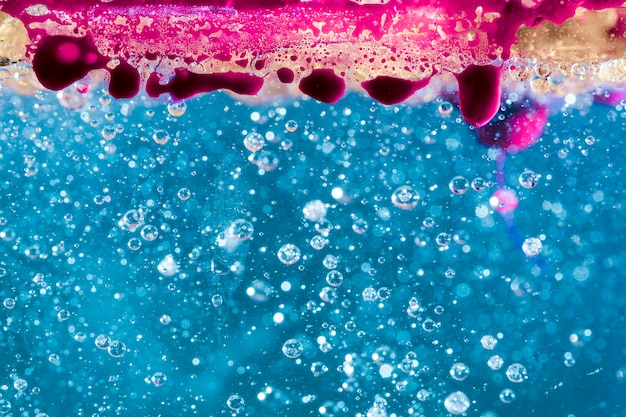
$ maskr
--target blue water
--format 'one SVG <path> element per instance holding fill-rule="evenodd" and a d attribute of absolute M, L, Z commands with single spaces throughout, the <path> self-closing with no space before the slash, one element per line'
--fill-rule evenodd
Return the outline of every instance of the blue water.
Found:
<path fill-rule="evenodd" d="M 250 106 L 218 93 L 188 100 L 183 116 L 171 116 L 166 103 L 147 100 L 116 101 L 96 89 L 80 109 L 64 109 L 56 93 L 45 92 L 26 98 L 2 89 L 0 100 L 0 239 L 0 415 L 15 416 L 446 416 L 450 410 L 473 416 L 626 416 L 625 221 L 623 170 L 626 109 L 589 104 L 585 95 L 570 107 L 555 98 L 550 124 L 540 142 L 526 152 L 506 157 L 506 183 L 520 199 L 512 224 L 491 208 L 489 200 L 496 188 L 496 153 L 480 145 L 459 114 L 440 99 L 426 105 L 385 107 L 353 93 L 332 106 L 305 99 Z M 411 186 L 419 197 L 413 210 L 402 210 L 392 203 L 391 194 L 401 185 Z M 453 177 L 461 175 L 469 182 L 482 177 L 489 187 L 456 195 L 448 187 Z M 265 147 L 251 160 L 243 139 L 252 131 L 265 136 Z M 246 219 L 254 229 L 249 240 L 233 240 L 231 224 Z M 541 254 L 527 258 L 518 242 L 531 236 L 543 242 Z M 279 261 L 279 249 L 288 243 L 300 249 L 300 258 L 290 266 Z M 522 188 L 518 178 L 527 169 L 541 176 L 534 188 Z M 445 398 L 456 391 L 466 394 L 469 403 L 456 410 Z M 303 208 L 315 199 L 325 216 L 305 218 Z M 519 363 L 527 370 L 516 383 L 506 369 Z M 332 268 L 342 274 L 335 288 L 325 280 Z M 485 335 L 498 341 L 491 351 L 480 342 Z M 462 374 L 455 381 L 450 372 L 455 363 Z"/>

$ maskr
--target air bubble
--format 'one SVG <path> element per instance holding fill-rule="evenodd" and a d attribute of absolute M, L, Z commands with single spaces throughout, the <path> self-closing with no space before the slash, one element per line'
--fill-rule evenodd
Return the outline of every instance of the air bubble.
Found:
<path fill-rule="evenodd" d="M 126 345 L 122 342 L 118 340 L 112 340 L 107 348 L 107 350 L 110 356 L 116 358 L 122 357 L 126 352 Z"/>
<path fill-rule="evenodd" d="M 410 186 L 405 185 L 397 188 L 396 189 L 391 196 L 391 200 L 394 205 L 395 206 L 403 210 L 410 210 L 414 208 L 418 203 L 420 198 L 418 193 L 414 188 Z"/>
<path fill-rule="evenodd" d="M 528 379 L 527 369 L 523 365 L 519 363 L 513 363 L 508 367 L 506 371 L 506 375 L 509 380 L 514 383 L 520 383 Z"/>
<path fill-rule="evenodd" d="M 238 411 L 242 409 L 244 407 L 245 403 L 244 399 L 240 396 L 235 394 L 236 395 L 231 395 L 227 400 L 227 407 L 234 411 Z"/>
<path fill-rule="evenodd" d="M 152 225 L 146 225 L 141 229 L 140 233 L 141 237 L 146 241 L 151 241 L 155 240 L 158 236 L 158 228 Z"/>
<path fill-rule="evenodd" d="M 141 248 L 142 244 L 141 240 L 138 238 L 134 237 L 130 239 L 129 240 L 127 244 L 128 248 L 134 251 L 138 250 Z"/>
<path fill-rule="evenodd" d="M 484 349 L 489 350 L 493 350 L 497 344 L 499 342 L 498 341 L 494 336 L 490 335 L 485 335 L 481 338 L 480 342 Z"/>
<path fill-rule="evenodd" d="M 494 355 L 488 359 L 487 363 L 490 368 L 495 371 L 500 369 L 504 363 L 504 360 L 498 355 Z"/>
<path fill-rule="evenodd" d="M 292 244 L 284 244 L 279 250 L 277 254 L 278 259 L 285 265 L 292 265 L 298 262 L 301 256 L 300 249 L 296 246 Z"/>
<path fill-rule="evenodd" d="M 539 255 L 542 251 L 542 241 L 535 237 L 531 237 L 525 239 L 522 245 L 522 250 L 526 256 L 531 257 L 535 257 Z"/>
<path fill-rule="evenodd" d="M 518 179 L 521 186 L 527 189 L 535 188 L 542 175 L 538 174 L 531 170 L 525 169 L 520 175 Z"/>
<path fill-rule="evenodd" d="M 291 133 L 295 132 L 298 128 L 298 123 L 294 120 L 290 120 L 285 123 L 285 127 L 286 131 Z"/>
<path fill-rule="evenodd" d="M 449 183 L 449 188 L 451 192 L 457 195 L 461 195 L 465 194 L 468 190 L 470 186 L 469 181 L 465 177 L 461 176 L 455 176 Z"/>
<path fill-rule="evenodd" d="M 470 405 L 470 401 L 466 394 L 460 391 L 449 394 L 444 401 L 444 406 L 449 413 L 455 415 L 459 415 L 465 413 L 468 409 Z"/>
<path fill-rule="evenodd" d="M 166 383 L 167 379 L 167 376 L 162 372 L 155 372 L 150 378 L 150 380 L 154 385 L 158 387 L 162 386 Z"/>
<path fill-rule="evenodd" d="M 95 340 L 95 344 L 97 348 L 103 350 L 107 349 L 110 344 L 111 340 L 109 336 L 102 334 L 101 334 L 97 336 Z"/>
<path fill-rule="evenodd" d="M 330 285 L 334 287 L 336 287 L 340 286 L 343 282 L 344 277 L 342 273 L 338 271 L 334 270 L 331 270 L 326 276 L 326 282 Z"/>
<path fill-rule="evenodd" d="M 167 107 L 168 112 L 171 116 L 176 117 L 180 117 L 185 114 L 185 113 L 187 109 L 186 103 L 181 101 L 182 102 L 177 102 L 169 103 Z"/>
<path fill-rule="evenodd" d="M 247 150 L 251 152 L 258 152 L 264 147 L 265 143 L 265 139 L 260 133 L 256 132 L 252 132 L 245 136 L 243 143 Z"/>
<path fill-rule="evenodd" d="M 192 193 L 188 188 L 184 187 L 178 190 L 177 195 L 180 200 L 185 201 L 189 199 L 191 197 Z"/>
<path fill-rule="evenodd" d="M 153 138 L 154 142 L 160 145 L 164 145 L 168 143 L 170 139 L 170 136 L 168 132 L 164 130 L 155 130 L 153 134 Z"/>
<path fill-rule="evenodd" d="M 466 379 L 469 375 L 470 371 L 468 366 L 463 363 L 457 362 L 458 363 L 454 363 L 449 372 L 452 378 L 457 381 L 462 381 Z"/>
<path fill-rule="evenodd" d="M 230 233 L 234 236 L 236 240 L 241 241 L 245 241 L 251 238 L 253 234 L 254 230 L 252 223 L 247 220 L 243 219 L 237 219 L 231 224 L 230 229 Z"/>
<path fill-rule="evenodd" d="M 287 357 L 294 359 L 299 357 L 303 353 L 304 349 L 303 344 L 299 340 L 295 339 L 289 339 L 283 344 L 282 349 L 283 354 Z"/>

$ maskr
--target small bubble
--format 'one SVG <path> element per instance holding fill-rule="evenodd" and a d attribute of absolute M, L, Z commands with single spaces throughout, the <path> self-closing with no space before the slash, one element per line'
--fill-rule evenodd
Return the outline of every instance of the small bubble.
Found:
<path fill-rule="evenodd" d="M 120 224 L 121 227 L 125 230 L 133 231 L 140 227 L 144 224 L 144 215 L 138 210 L 133 209 L 126 212 L 122 218 Z"/>
<path fill-rule="evenodd" d="M 4 298 L 3 304 L 4 308 L 8 309 L 9 310 L 13 309 L 15 307 L 16 303 L 15 299 L 11 298 L 6 298 L 5 300 Z"/>
<path fill-rule="evenodd" d="M 436 239 L 437 246 L 438 244 L 441 249 L 447 249 L 452 240 L 452 238 L 450 234 L 442 232 L 437 235 L 435 241 Z"/>
<path fill-rule="evenodd" d="M 146 225 L 141 229 L 140 233 L 141 237 L 146 241 L 151 241 L 155 240 L 158 236 L 158 228 L 153 225 Z"/>
<path fill-rule="evenodd" d="M 499 397 L 502 402 L 502 403 L 509 404 L 511 403 L 516 399 L 516 395 L 514 391 L 508 388 L 506 388 L 499 393 Z"/>
<path fill-rule="evenodd" d="M 344 280 L 343 274 L 340 272 L 335 270 L 331 270 L 326 276 L 326 282 L 330 285 L 334 287 L 338 287 L 339 286 L 343 283 L 343 278 Z"/>
<path fill-rule="evenodd" d="M 527 379 L 528 379 L 527 369 L 521 364 L 517 363 L 513 363 L 507 368 L 506 373 L 507 378 L 512 382 L 516 383 L 520 383 Z"/>
<path fill-rule="evenodd" d="M 134 251 L 138 250 L 141 248 L 142 244 L 141 240 L 138 238 L 134 237 L 130 239 L 129 240 L 127 244 L 128 248 Z"/>
<path fill-rule="evenodd" d="M 239 241 L 246 241 L 252 237 L 254 230 L 252 223 L 247 220 L 243 219 L 237 219 L 232 223 L 230 227 L 230 231 L 235 238 Z"/>
<path fill-rule="evenodd" d="M 101 133 L 102 137 L 106 140 L 111 140 L 115 138 L 117 134 L 116 130 L 115 130 L 114 126 L 105 126 L 101 131 Z"/>
<path fill-rule="evenodd" d="M 539 238 L 531 237 L 525 239 L 522 245 L 522 250 L 526 256 L 531 257 L 535 257 L 539 255 L 542 251 L 542 242 Z"/>
<path fill-rule="evenodd" d="M 285 123 L 285 128 L 287 131 L 288 132 L 292 133 L 296 131 L 298 128 L 298 123 L 294 120 L 290 120 Z"/>
<path fill-rule="evenodd" d="M 187 107 L 185 102 L 181 101 L 182 102 L 177 102 L 169 103 L 167 107 L 168 112 L 171 116 L 176 117 L 180 117 L 186 113 Z"/>
<path fill-rule="evenodd" d="M 327 213 L 327 206 L 320 200 L 314 200 L 305 204 L 305 205 L 302 211 L 305 218 L 306 219 L 314 222 L 318 222 L 325 218 Z"/>
<path fill-rule="evenodd" d="M 296 246 L 292 244 L 284 244 L 279 250 L 277 254 L 278 259 L 285 265 L 292 265 L 298 262 L 301 256 L 300 249 Z"/>
<path fill-rule="evenodd" d="M 495 371 L 500 369 L 505 361 L 498 355 L 494 355 L 488 359 L 487 363 L 490 368 Z"/>
<path fill-rule="evenodd" d="M 457 195 L 461 195 L 465 194 L 468 190 L 470 186 L 469 181 L 465 177 L 461 176 L 455 176 L 449 183 L 449 188 L 451 192 Z"/>
<path fill-rule="evenodd" d="M 70 318 L 71 317 L 71 313 L 68 310 L 62 309 L 57 312 L 57 319 L 60 321 L 64 321 Z"/>
<path fill-rule="evenodd" d="M 481 177 L 477 177 L 472 180 L 471 185 L 472 189 L 478 192 L 480 192 L 487 188 L 487 181 Z"/>
<path fill-rule="evenodd" d="M 125 354 L 126 350 L 126 346 L 123 342 L 116 340 L 112 340 L 107 348 L 109 355 L 115 358 L 117 358 L 121 357 Z"/>
<path fill-rule="evenodd" d="M 444 401 L 444 406 L 449 413 L 455 415 L 459 415 L 465 413 L 468 409 L 470 405 L 470 401 L 466 394 L 460 391 L 449 394 Z"/>
<path fill-rule="evenodd" d="M 531 170 L 526 169 L 519 176 L 518 180 L 521 186 L 527 189 L 535 188 L 542 175 L 536 173 Z"/>
<path fill-rule="evenodd" d="M 310 245 L 313 249 L 317 250 L 321 250 L 326 246 L 327 242 L 327 241 L 323 236 L 319 235 L 316 235 L 311 238 Z"/>
<path fill-rule="evenodd" d="M 469 375 L 470 371 L 468 366 L 463 363 L 457 362 L 458 363 L 454 363 L 449 372 L 451 376 L 454 380 L 461 381 L 465 380 Z"/>
<path fill-rule="evenodd" d="M 422 323 L 422 329 L 427 332 L 432 332 L 438 328 L 439 327 L 437 323 L 432 319 L 430 318 L 426 318 Z"/>
<path fill-rule="evenodd" d="M 484 349 L 489 350 L 493 350 L 497 344 L 499 342 L 498 341 L 494 336 L 490 335 L 485 335 L 481 338 L 480 342 Z"/>
<path fill-rule="evenodd" d="M 234 411 L 238 411 L 242 409 L 244 407 L 245 403 L 244 399 L 240 396 L 236 394 L 230 396 L 227 400 L 227 407 Z"/>
<path fill-rule="evenodd" d="M 251 132 L 246 135 L 243 142 L 246 149 L 252 152 L 258 152 L 264 147 L 265 143 L 265 139 L 260 133 L 256 132 Z"/>
<path fill-rule="evenodd" d="M 453 279 L 456 275 L 455 269 L 449 268 L 445 271 L 445 277 L 449 279 Z"/>
<path fill-rule="evenodd" d="M 20 391 L 24 391 L 28 386 L 28 384 L 26 380 L 19 378 L 18 378 L 14 380 L 13 386 L 16 390 Z"/>
<path fill-rule="evenodd" d="M 447 101 L 444 101 L 439 105 L 438 110 L 439 114 L 443 116 L 449 116 L 452 112 L 454 108 L 454 107 L 451 103 Z"/>
<path fill-rule="evenodd" d="M 420 197 L 416 190 L 412 187 L 405 185 L 397 188 L 396 189 L 391 196 L 391 200 L 394 205 L 395 206 L 403 210 L 410 210 L 414 208 L 418 204 Z"/>
<path fill-rule="evenodd" d="M 109 336 L 102 334 L 101 334 L 97 336 L 95 340 L 95 344 L 97 348 L 103 350 L 107 349 L 110 344 L 111 340 Z"/>
<path fill-rule="evenodd" d="M 215 307 L 218 307 L 222 305 L 223 303 L 223 297 L 219 294 L 214 294 L 211 298 L 212 305 Z"/>
<path fill-rule="evenodd" d="M 156 372 L 150 377 L 150 381 L 156 386 L 159 387 L 165 384 L 167 380 L 167 376 L 162 372 Z"/>
<path fill-rule="evenodd" d="M 284 343 L 282 347 L 282 351 L 286 357 L 294 359 L 297 358 L 303 353 L 304 347 L 300 341 L 296 339 L 289 339 Z"/>
<path fill-rule="evenodd" d="M 577 62 L 572 65 L 571 70 L 570 70 L 573 77 L 577 79 L 582 80 L 588 78 L 590 74 L 590 69 L 588 65 L 586 63 L 582 62 Z"/>
<path fill-rule="evenodd" d="M 185 201 L 189 199 L 191 197 L 192 193 L 188 188 L 183 187 L 178 190 L 177 195 L 180 200 Z"/>
<path fill-rule="evenodd" d="M 328 367 L 321 362 L 313 362 L 311 366 L 311 371 L 314 377 L 318 377 L 327 372 L 328 371 Z"/>
<path fill-rule="evenodd" d="M 585 143 L 590 146 L 594 145 L 596 140 L 595 139 L 593 136 L 587 136 L 585 139 Z"/>
<path fill-rule="evenodd" d="M 429 399 L 431 395 L 431 394 L 428 390 L 424 389 L 420 389 L 417 393 L 417 399 L 420 401 L 425 401 Z"/>
<path fill-rule="evenodd" d="M 334 288 L 330 287 L 323 287 L 319 294 L 320 299 L 326 303 L 333 304 L 338 297 L 336 290 Z"/>
<path fill-rule="evenodd" d="M 375 301 L 377 298 L 377 290 L 372 287 L 368 287 L 363 290 L 362 295 L 363 299 L 366 301 Z"/>
<path fill-rule="evenodd" d="M 423 219 L 422 224 L 425 228 L 431 228 L 435 226 L 435 222 L 433 218 L 431 217 L 427 217 Z"/>
<path fill-rule="evenodd" d="M 338 268 L 339 260 L 336 256 L 329 254 L 327 255 L 326 255 L 322 262 L 324 267 L 327 269 L 334 269 Z"/>
<path fill-rule="evenodd" d="M 153 134 L 153 138 L 154 142 L 160 145 L 164 145 L 168 143 L 170 139 L 170 136 L 168 132 L 164 130 L 155 130 Z"/>
<path fill-rule="evenodd" d="M 56 366 L 60 365 L 60 358 L 58 354 L 52 353 L 51 353 L 48 358 L 49 362 L 54 365 Z"/>
<path fill-rule="evenodd" d="M 389 288 L 385 287 L 381 287 L 377 292 L 377 295 L 379 299 L 383 301 L 388 299 L 389 298 L 391 294 L 391 290 Z"/>

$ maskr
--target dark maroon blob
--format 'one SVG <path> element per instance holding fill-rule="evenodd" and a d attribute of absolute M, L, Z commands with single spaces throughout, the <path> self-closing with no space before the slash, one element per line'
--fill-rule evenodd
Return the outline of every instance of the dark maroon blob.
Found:
<path fill-rule="evenodd" d="M 263 79 L 249 74 L 229 72 L 216 74 L 197 74 L 184 69 L 176 72 L 173 78 L 167 85 L 160 85 L 158 75 L 151 74 L 146 85 L 146 92 L 151 97 L 157 97 L 161 94 L 166 93 L 170 93 L 174 98 L 181 99 L 185 99 L 194 95 L 205 92 L 211 92 L 220 89 L 227 89 L 239 94 L 250 95 L 254 95 L 258 93 L 262 87 L 263 83 Z"/>
<path fill-rule="evenodd" d="M 107 59 L 100 55 L 93 43 L 85 37 L 77 38 L 66 36 L 48 36 L 40 43 L 33 59 L 33 69 L 40 83 L 45 87 L 52 90 L 60 90 L 85 77 L 89 71 L 106 66 Z"/>
<path fill-rule="evenodd" d="M 111 75 L 111 78 L 108 90 L 111 96 L 117 99 L 122 98 L 132 98 L 139 92 L 140 84 L 140 76 L 136 68 L 133 67 L 126 62 L 121 62 L 117 67 L 110 71 Z"/>
<path fill-rule="evenodd" d="M 279 79 L 282 83 L 292 83 L 294 80 L 295 76 L 293 71 L 289 68 L 282 68 L 277 71 L 277 75 Z"/>
<path fill-rule="evenodd" d="M 464 71 L 456 76 L 459 86 L 459 98 L 460 110 L 466 122 L 477 127 L 482 126 L 489 122 L 498 111 L 500 104 L 500 75 L 501 67 L 492 66 L 492 65 L 481 66 L 471 64 Z"/>
<path fill-rule="evenodd" d="M 430 78 L 426 78 L 419 81 L 412 81 L 386 76 L 379 76 L 371 80 L 366 81 L 361 84 L 371 97 L 381 103 L 387 105 L 392 105 L 402 102 L 411 96 L 418 90 L 428 85 Z"/>
<path fill-rule="evenodd" d="M 308 76 L 302 79 L 299 84 L 300 91 L 309 96 L 319 101 L 329 104 L 335 103 L 343 96 L 345 89 L 345 81 L 339 77 L 330 69 L 316 69 Z"/>

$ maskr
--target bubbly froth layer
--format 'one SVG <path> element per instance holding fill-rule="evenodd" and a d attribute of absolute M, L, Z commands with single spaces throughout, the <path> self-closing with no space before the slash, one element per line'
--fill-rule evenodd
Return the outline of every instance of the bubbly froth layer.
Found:
<path fill-rule="evenodd" d="M 40 83 L 47 88 L 57 90 L 65 88 L 99 70 L 106 71 L 111 95 L 118 98 L 130 98 L 144 88 L 151 97 L 167 94 L 178 100 L 198 93 L 224 89 L 246 95 L 257 95 L 266 84 L 273 90 L 302 93 L 330 104 L 340 99 L 346 88 L 360 88 L 385 105 L 403 101 L 429 84 L 431 79 L 446 73 L 455 74 L 458 82 L 460 107 L 466 120 L 477 127 L 486 124 L 499 109 L 501 74 L 518 81 L 529 81 L 534 91 L 539 93 L 555 90 L 564 82 L 558 76 L 585 79 L 604 77 L 602 81 L 621 82 L 626 64 L 621 62 L 624 49 L 624 19 L 620 1 L 545 1 L 468 1 L 389 1 L 380 3 L 320 0 L 309 2 L 267 0 L 262 2 L 236 1 L 172 1 L 166 5 L 153 1 L 124 0 L 108 4 L 93 0 L 78 2 L 16 0 L 2 5 L 2 11 L 20 19 L 30 40 L 23 43 L 24 59 L 31 62 Z M 591 62 L 577 65 L 570 58 L 591 57 Z M 5 16 L 3 28 L 9 21 L 17 34 L 20 25 Z M 598 57 L 610 63 L 602 66 L 592 62 Z M 585 50 L 585 45 L 597 45 L 602 41 L 604 47 Z M 605 10 L 601 12 L 583 12 L 580 7 Z M 581 31 L 586 26 L 594 30 Z"/>

